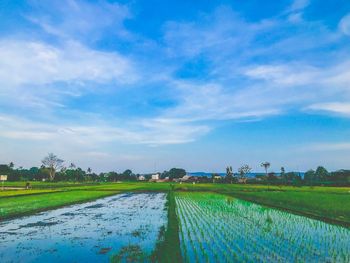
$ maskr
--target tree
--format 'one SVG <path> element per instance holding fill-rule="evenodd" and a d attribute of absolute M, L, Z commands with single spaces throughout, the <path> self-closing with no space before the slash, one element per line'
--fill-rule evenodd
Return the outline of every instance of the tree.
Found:
<path fill-rule="evenodd" d="M 275 173 L 274 172 L 270 172 L 269 174 L 268 172 L 267 180 L 273 182 L 277 180 L 277 177 Z"/>
<path fill-rule="evenodd" d="M 281 167 L 281 176 L 280 174 L 283 183 L 286 183 L 285 168 L 283 167 Z"/>
<path fill-rule="evenodd" d="M 90 167 L 88 167 L 87 172 L 89 174 L 91 174 L 92 170 Z"/>
<path fill-rule="evenodd" d="M 251 171 L 251 167 L 248 166 L 250 165 L 245 164 L 247 165 L 244 165 L 238 169 L 239 175 L 241 180 L 242 179 L 246 179 L 246 174 L 250 172 Z"/>
<path fill-rule="evenodd" d="M 268 168 L 269 168 L 271 164 L 268 162 L 264 162 L 260 164 L 262 165 L 260 166 L 264 167 L 266 176 L 267 178 L 268 172 Z"/>
<path fill-rule="evenodd" d="M 57 169 L 64 167 L 62 166 L 64 162 L 63 160 L 58 158 L 57 156 L 52 153 L 50 153 L 42 160 L 42 164 L 49 169 L 49 178 L 52 182 L 54 180 Z"/>
<path fill-rule="evenodd" d="M 328 175 L 330 174 L 328 172 L 324 167 L 320 166 L 318 167 L 317 168 L 315 174 L 316 178 L 321 181 L 327 180 Z"/>
<path fill-rule="evenodd" d="M 74 163 L 70 163 L 69 168 L 71 169 L 75 169 L 76 167 L 76 165 Z"/>
<path fill-rule="evenodd" d="M 172 168 L 168 171 L 164 171 L 162 174 L 162 178 L 169 177 L 169 179 L 181 178 L 186 175 L 186 171 L 184 169 L 178 168 Z"/>
<path fill-rule="evenodd" d="M 228 166 L 226 169 L 226 181 L 230 183 L 232 183 L 233 179 L 233 173 L 232 166 Z"/>
<path fill-rule="evenodd" d="M 281 177 L 283 177 L 285 173 L 285 168 L 283 167 L 281 167 Z"/>
<path fill-rule="evenodd" d="M 312 185 L 314 181 L 316 176 L 315 175 L 315 171 L 311 169 L 312 170 L 308 170 L 305 174 L 304 177 L 304 181 L 305 181 L 311 184 Z"/>
<path fill-rule="evenodd" d="M 12 162 L 10 162 L 8 166 L 9 166 L 9 168 L 13 169 L 14 167 L 14 163 Z"/>
<path fill-rule="evenodd" d="M 343 169 L 331 173 L 330 177 L 329 175 L 329 180 L 338 185 L 345 185 L 349 186 L 350 184 L 350 170 L 343 170 Z"/>

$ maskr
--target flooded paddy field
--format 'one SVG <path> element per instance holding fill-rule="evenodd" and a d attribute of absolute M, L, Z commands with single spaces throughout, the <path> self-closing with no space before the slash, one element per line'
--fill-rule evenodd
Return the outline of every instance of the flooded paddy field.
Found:
<path fill-rule="evenodd" d="M 208 193 L 200 193 L 178 192 L 175 196 L 179 221 L 181 252 L 185 261 L 190 262 L 342 262 L 346 263 L 350 262 L 350 229 L 296 215 L 218 194 Z"/>
<path fill-rule="evenodd" d="M 147 258 L 155 248 L 160 230 L 167 224 L 167 212 L 165 208 L 166 194 L 160 193 L 143 193 L 141 194 L 121 194 L 87 203 L 70 206 L 33 215 L 0 222 L 0 256 L 1 262 L 99 262 L 120 261 L 132 254 L 141 260 Z"/>

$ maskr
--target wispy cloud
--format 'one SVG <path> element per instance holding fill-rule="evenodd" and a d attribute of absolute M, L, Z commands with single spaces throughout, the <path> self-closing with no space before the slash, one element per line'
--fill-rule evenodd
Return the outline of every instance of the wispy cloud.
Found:
<path fill-rule="evenodd" d="M 306 110 L 318 111 L 319 112 L 327 112 L 331 114 L 337 114 L 345 116 L 350 117 L 350 103 L 348 102 L 329 102 L 325 103 L 321 103 L 313 104 L 307 107 Z"/>
<path fill-rule="evenodd" d="M 339 23 L 339 28 L 342 33 L 346 35 L 350 35 L 350 14 L 348 14 L 342 18 Z"/>
<path fill-rule="evenodd" d="M 32 22 L 42 28 L 46 33 L 51 34 L 64 39 L 78 39 L 87 42 L 91 42 L 96 41 L 103 37 L 106 30 L 111 29 L 108 33 L 119 37 L 126 38 L 130 37 L 130 32 L 127 31 L 124 26 L 124 21 L 132 16 L 127 6 L 116 3 L 109 3 L 108 1 L 100 0 L 95 3 L 81 0 L 53 0 L 49 2 L 41 1 L 31 1 L 32 4 L 31 13 L 25 16 Z"/>
<path fill-rule="evenodd" d="M 38 141 L 49 141 L 56 144 L 84 147 L 97 147 L 105 143 L 109 143 L 113 142 L 133 144 L 143 144 L 152 146 L 166 144 L 175 144 L 189 142 L 194 140 L 199 136 L 208 132 L 209 128 L 203 125 L 201 126 L 193 125 L 176 120 L 168 119 L 145 119 L 136 123 L 130 122 L 125 122 L 120 125 L 122 127 L 116 127 L 100 121 L 99 125 L 82 125 L 62 123 L 48 123 L 29 120 L 8 115 L 1 115 L 0 119 L 2 126 L 0 133 L 0 137 L 19 140 Z"/>
<path fill-rule="evenodd" d="M 68 42 L 61 46 L 53 46 L 42 42 L 13 40 L 2 40 L 0 43 L 0 77 L 4 86 L 9 85 L 13 85 L 17 86 L 24 85 L 43 85 L 58 82 L 73 82 L 77 84 L 90 81 L 97 82 L 101 82 L 114 81 L 122 83 L 127 83 L 135 80 L 137 77 L 134 71 L 130 60 L 116 52 L 103 52 L 90 49 L 76 42 Z"/>

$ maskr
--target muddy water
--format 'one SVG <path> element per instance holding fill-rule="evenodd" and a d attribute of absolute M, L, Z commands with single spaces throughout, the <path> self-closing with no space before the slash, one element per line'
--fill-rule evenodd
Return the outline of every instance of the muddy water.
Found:
<path fill-rule="evenodd" d="M 145 193 L 141 194 L 122 194 L 97 200 L 97 201 L 62 208 L 12 220 L 0 222 L 0 262 L 107 262 L 121 251 L 127 251 L 130 247 L 141 251 L 145 255 L 149 255 L 154 249 L 160 229 L 167 221 L 165 206 L 166 195 L 161 193 Z"/>

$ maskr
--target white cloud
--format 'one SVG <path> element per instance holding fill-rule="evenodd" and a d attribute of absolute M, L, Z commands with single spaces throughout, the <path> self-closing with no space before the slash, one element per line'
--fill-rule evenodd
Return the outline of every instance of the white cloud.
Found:
<path fill-rule="evenodd" d="M 196 21 L 189 23 L 184 23 L 169 21 L 165 26 L 164 40 L 168 53 L 171 57 L 190 58 L 200 55 L 208 55 L 213 62 L 224 58 L 228 55 L 236 54 L 238 56 L 243 55 L 239 53 L 246 53 L 250 46 L 251 41 L 259 34 L 261 34 L 276 26 L 275 20 L 265 20 L 255 23 L 248 23 L 229 7 L 220 6 L 211 14 L 202 14 Z"/>
<path fill-rule="evenodd" d="M 289 11 L 298 11 L 304 9 L 310 4 L 310 0 L 294 0 L 290 7 L 289 6 Z"/>
<path fill-rule="evenodd" d="M 160 145 L 167 144 L 179 144 L 193 141 L 210 130 L 208 127 L 203 125 L 193 125 L 182 121 L 170 119 L 145 119 L 132 123 L 125 122 L 120 124 L 119 128 L 106 123 L 103 123 L 101 119 L 98 125 L 84 125 L 72 124 L 46 123 L 42 121 L 35 121 L 8 115 L 0 115 L 0 119 L 2 126 L 0 133 L 0 137 L 19 140 L 30 141 L 49 141 L 51 145 L 68 145 L 72 147 L 76 146 L 85 148 L 98 147 L 106 143 L 110 143 L 114 142 L 130 144 Z"/>
<path fill-rule="evenodd" d="M 329 102 L 325 103 L 319 103 L 313 104 L 307 107 L 306 106 L 306 110 L 329 112 L 330 113 L 342 115 L 350 117 L 350 103 L 348 102 Z"/>
<path fill-rule="evenodd" d="M 163 112 L 162 117 L 174 120 L 179 120 L 183 122 L 191 123 L 195 125 L 199 122 L 226 120 L 248 119 L 257 118 L 280 114 L 280 108 L 270 100 L 267 91 L 265 95 L 253 89 L 234 90 L 229 87 L 224 88 L 222 85 L 214 83 L 197 83 L 189 81 L 174 81 L 172 86 L 175 87 L 178 99 L 178 105 Z"/>
<path fill-rule="evenodd" d="M 317 69 L 312 67 L 298 64 L 293 64 L 291 63 L 287 65 L 261 65 L 249 68 L 244 72 L 247 76 L 252 78 L 259 79 L 271 82 L 274 84 L 290 86 L 302 85 L 309 84 L 313 82 L 315 77 L 318 73 Z"/>
<path fill-rule="evenodd" d="M 339 23 L 339 28 L 342 33 L 346 35 L 349 35 L 350 37 L 350 14 L 349 14 L 345 16 L 344 16 Z"/>
<path fill-rule="evenodd" d="M 44 1 L 39 1 L 31 2 L 31 13 L 26 16 L 30 21 L 40 26 L 45 31 L 50 34 L 58 36 L 59 38 L 76 39 L 82 40 L 83 39 L 88 42 L 94 41 L 100 38 L 106 29 L 114 29 L 109 31 L 109 34 L 122 37 L 130 37 L 130 33 L 125 29 L 123 24 L 126 19 L 131 18 L 131 14 L 127 6 L 116 3 L 109 3 L 108 1 L 100 0 L 95 3 L 91 2 L 78 0 L 52 0 L 48 2 Z"/>
<path fill-rule="evenodd" d="M 109 81 L 114 81 L 122 83 L 126 83 L 134 81 L 136 77 L 131 61 L 116 52 L 110 53 L 93 50 L 86 47 L 76 42 L 69 42 L 61 47 L 55 47 L 51 45 L 40 42 L 32 41 L 6 40 L 0 40 L 0 78 L 2 82 L 2 87 L 6 86 L 35 85 L 43 85 L 58 82 L 70 82 L 81 83 L 90 81 L 103 83 Z"/>

